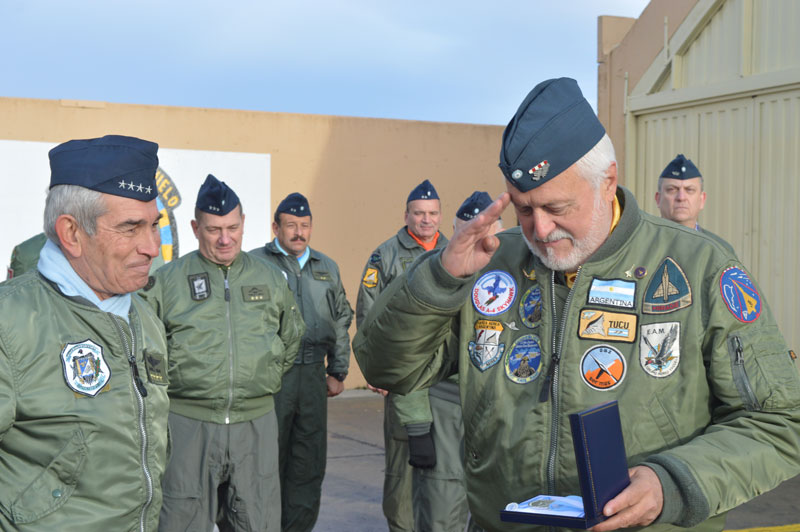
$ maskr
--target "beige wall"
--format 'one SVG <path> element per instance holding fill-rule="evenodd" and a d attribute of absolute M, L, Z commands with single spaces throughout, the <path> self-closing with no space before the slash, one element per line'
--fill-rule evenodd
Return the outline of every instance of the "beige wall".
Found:
<path fill-rule="evenodd" d="M 664 29 L 666 16 L 668 35 L 672 35 L 698 0 L 654 0 L 649 3 L 638 19 L 631 19 L 603 16 L 598 18 L 598 115 L 614 144 L 616 151 L 621 184 L 625 185 L 627 181 L 625 162 L 626 158 L 625 149 L 626 138 L 625 115 L 626 76 L 629 95 L 664 46 Z"/>
<path fill-rule="evenodd" d="M 506 188 L 497 166 L 502 127 L 459 124 L 190 108 L 114 104 L 110 103 L 0 98 L 0 139 L 59 142 L 74 138 L 89 138 L 110 133 L 133 135 L 154 141 L 167 148 L 264 153 L 271 155 L 271 205 L 266 205 L 266 198 L 242 198 L 246 209 L 263 208 L 272 213 L 280 200 L 295 190 L 308 196 L 315 222 L 311 245 L 332 257 L 339 264 L 349 299 L 354 308 L 361 272 L 372 250 L 402 226 L 406 196 L 415 185 L 427 178 L 433 182 L 443 200 L 442 230 L 449 237 L 456 208 L 475 189 L 487 190 L 494 197 Z M 353 359 L 351 376 L 345 383 L 351 388 L 365 384 Z M 247 227 L 248 231 L 261 231 L 264 241 L 272 237 L 270 227 Z M 197 191 L 180 190 L 186 202 L 193 202 Z M 355 334 L 355 321 L 350 334 Z"/>

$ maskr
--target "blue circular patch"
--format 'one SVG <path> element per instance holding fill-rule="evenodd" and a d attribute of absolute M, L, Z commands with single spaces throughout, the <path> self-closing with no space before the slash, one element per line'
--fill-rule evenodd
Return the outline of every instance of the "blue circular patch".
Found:
<path fill-rule="evenodd" d="M 522 297 L 519 306 L 519 313 L 522 323 L 529 328 L 535 328 L 542 317 L 542 302 L 540 286 L 536 285 L 527 290 Z"/>
<path fill-rule="evenodd" d="M 720 278 L 720 291 L 727 308 L 736 319 L 744 323 L 748 323 L 756 321 L 760 315 L 762 307 L 760 295 L 746 272 L 737 267 L 731 267 L 724 270 Z"/>
<path fill-rule="evenodd" d="M 507 311 L 511 306 L 515 300 L 517 289 L 515 281 L 511 275 L 504 271 L 495 270 L 486 273 L 480 277 L 473 287 L 471 295 L 471 299 L 477 311 L 486 316 L 494 316 Z"/>
<path fill-rule="evenodd" d="M 541 349 L 538 336 L 530 334 L 516 339 L 509 350 L 506 355 L 504 364 L 507 377 L 512 381 L 517 383 L 524 384 L 532 381 L 537 378 L 540 373 L 539 369 L 541 364 Z"/>
<path fill-rule="evenodd" d="M 599 344 L 586 351 L 581 360 L 580 369 L 584 382 L 593 389 L 605 391 L 615 388 L 623 381 L 626 374 L 627 366 L 625 359 L 619 350 L 610 345 L 604 344 Z"/>

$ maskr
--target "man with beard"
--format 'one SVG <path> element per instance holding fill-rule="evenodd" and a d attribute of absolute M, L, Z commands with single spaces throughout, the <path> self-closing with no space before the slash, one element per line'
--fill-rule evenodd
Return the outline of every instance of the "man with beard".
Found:
<path fill-rule="evenodd" d="M 800 376 L 773 317 L 753 279 L 735 257 L 701 233 L 688 231 L 640 211 L 632 194 L 619 186 L 612 143 L 573 79 L 562 78 L 542 82 L 528 94 L 504 132 L 499 163 L 509 191 L 456 233 L 445 249 L 419 260 L 379 298 L 354 340 L 354 352 L 368 382 L 399 394 L 425 389 L 458 370 L 465 430 L 465 468 L 469 506 L 478 526 L 488 530 L 532 530 L 527 526 L 501 522 L 500 513 L 507 503 L 545 494 L 566 496 L 580 492 L 568 415 L 610 400 L 618 400 L 631 484 L 603 506 L 606 519 L 591 529 L 600 532 L 640 525 L 666 531 L 676 525 L 697 530 L 722 530 L 726 511 L 800 473 Z M 469 351 L 488 330 L 499 332 L 504 355 L 491 365 L 476 362 Z M 493 236 L 489 227 L 511 201 L 521 226 Z M 519 301 L 542 300 L 541 319 L 532 321 Z M 522 355 L 528 357 L 527 367 L 520 373 Z M 522 321 L 524 328 L 505 325 Z"/>
<path fill-rule="evenodd" d="M 241 251 L 245 217 L 238 196 L 228 185 L 209 174 L 198 192 L 192 229 L 198 241 L 198 249 L 173 261 L 157 270 L 142 294 L 153 307 L 165 326 L 169 351 L 169 423 L 172 451 L 163 482 L 164 500 L 159 523 L 159 531 L 212 531 L 217 524 L 221 530 L 279 530 L 281 509 L 278 458 L 278 429 L 273 396 L 280 390 L 282 377 L 293 365 L 305 327 L 292 294 L 279 269 Z"/>
<path fill-rule="evenodd" d="M 403 396 L 388 394 L 383 390 L 372 388 L 385 395 L 384 411 L 385 473 L 383 493 L 383 510 L 391 532 L 414 531 L 413 484 L 413 468 L 431 469 L 437 464 L 431 426 L 433 421 L 429 400 L 429 391 L 425 390 Z M 376 298 L 418 257 L 427 251 L 443 248 L 448 241 L 439 231 L 441 216 L 441 204 L 435 187 L 426 179 L 412 190 L 407 199 L 404 217 L 405 225 L 393 236 L 373 251 L 365 267 L 359 288 L 356 311 L 357 326 L 361 326 Z M 457 399 L 457 384 L 445 381 L 432 388 L 430 393 Z"/>
<path fill-rule="evenodd" d="M 274 265 L 282 271 L 296 300 L 307 328 L 293 366 L 283 377 L 281 389 L 275 397 L 275 407 L 278 418 L 282 512 L 281 519 L 283 532 L 311 532 L 319 514 L 322 484 L 326 465 L 327 423 L 327 397 L 335 397 L 343 391 L 350 360 L 350 340 L 348 331 L 353 313 L 345 293 L 337 264 L 330 258 L 309 246 L 312 230 L 312 216 L 307 198 L 299 193 L 291 193 L 277 206 L 272 227 L 275 239 L 265 246 L 254 249 L 250 253 Z"/>
<path fill-rule="evenodd" d="M 735 253 L 732 246 L 726 241 L 717 235 L 701 227 L 698 222 L 699 215 L 704 207 L 706 199 L 703 178 L 699 171 L 692 161 L 679 153 L 664 169 L 659 178 L 655 200 L 661 213 L 662 218 L 668 219 L 691 229 L 703 232 L 731 252 Z"/>

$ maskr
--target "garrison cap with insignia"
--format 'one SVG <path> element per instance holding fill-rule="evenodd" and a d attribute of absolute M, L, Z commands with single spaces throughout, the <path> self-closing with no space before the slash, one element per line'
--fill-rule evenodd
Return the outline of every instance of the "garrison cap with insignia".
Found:
<path fill-rule="evenodd" d="M 76 185 L 103 193 L 144 201 L 154 200 L 158 194 L 156 187 L 155 174 L 158 167 L 158 144 L 133 137 L 114 135 L 109 135 L 98 138 L 67 141 L 50 150 L 49 155 L 51 173 L 50 188 L 59 185 Z"/>
<path fill-rule="evenodd" d="M 436 189 L 430 181 L 426 179 L 412 190 L 407 199 L 407 204 L 415 200 L 426 200 L 439 199 Z"/>
<path fill-rule="evenodd" d="M 285 199 L 281 201 L 276 210 L 276 215 L 283 213 L 287 213 L 299 217 L 311 216 L 308 200 L 301 193 L 290 193 Z"/>
<path fill-rule="evenodd" d="M 196 204 L 196 208 L 204 212 L 220 216 L 224 216 L 234 209 L 240 203 L 238 197 L 234 191 L 224 183 L 211 174 L 209 174 L 199 190 Z"/>
<path fill-rule="evenodd" d="M 587 100 L 583 96 L 575 80 L 568 78 L 546 80 L 537 85 L 524 100 L 503 133 L 499 166 L 507 180 L 523 193 L 539 186 L 562 173 L 589 151 L 604 137 L 605 131 Z"/>
<path fill-rule="evenodd" d="M 665 168 L 659 178 L 668 178 L 682 180 L 694 178 L 702 176 L 697 168 L 691 160 L 686 158 L 683 154 L 678 154 Z"/>
<path fill-rule="evenodd" d="M 456 214 L 456 217 L 462 220 L 469 221 L 478 215 L 478 214 L 492 203 L 492 199 L 487 192 L 479 191 L 474 191 L 462 204 L 459 208 Z"/>

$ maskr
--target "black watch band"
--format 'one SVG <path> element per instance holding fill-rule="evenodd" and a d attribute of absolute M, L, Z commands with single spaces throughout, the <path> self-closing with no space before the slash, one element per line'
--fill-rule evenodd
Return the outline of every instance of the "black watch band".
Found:
<path fill-rule="evenodd" d="M 345 380 L 346 376 L 346 374 L 344 373 L 331 373 L 330 375 L 340 382 L 342 382 Z"/>

